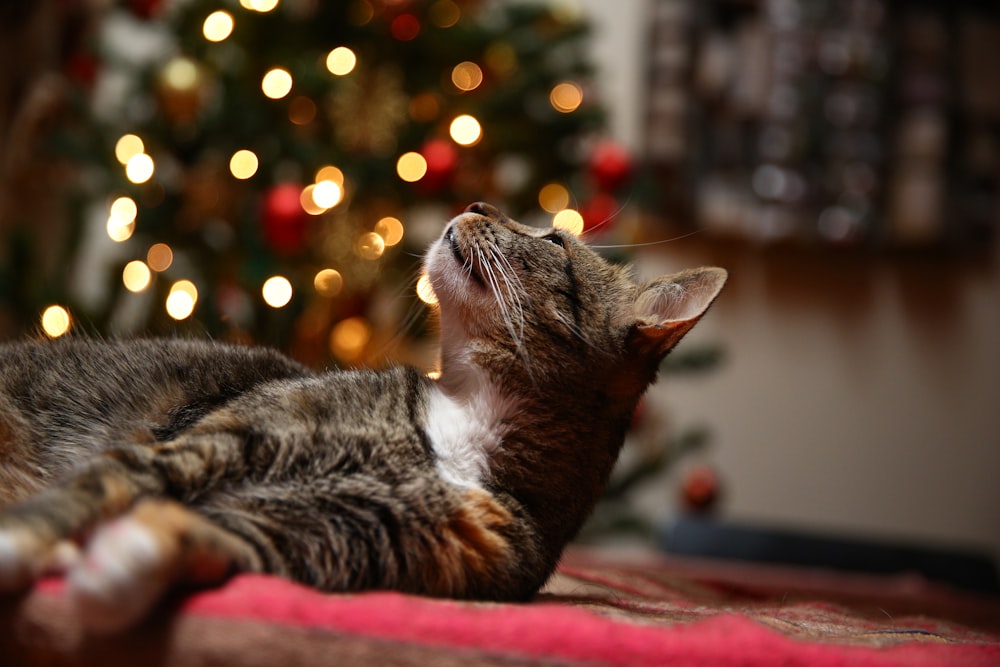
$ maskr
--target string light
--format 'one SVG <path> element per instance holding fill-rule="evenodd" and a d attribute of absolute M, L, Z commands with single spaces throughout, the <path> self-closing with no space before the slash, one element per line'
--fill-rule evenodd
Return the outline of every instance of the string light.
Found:
<path fill-rule="evenodd" d="M 576 84 L 572 82 L 562 82 L 553 87 L 549 95 L 550 102 L 554 109 L 562 113 L 569 113 L 575 111 L 581 104 L 583 100 L 583 93 L 581 88 Z"/>
<path fill-rule="evenodd" d="M 429 275 L 425 273 L 421 275 L 416 284 L 416 294 L 420 300 L 429 305 L 434 305 L 438 304 L 438 299 L 431 283 Z"/>
<path fill-rule="evenodd" d="M 559 229 L 567 231 L 575 236 L 579 236 L 583 232 L 584 226 L 584 221 L 582 215 L 574 209 L 566 209 L 559 211 L 553 218 L 553 227 Z"/>
<path fill-rule="evenodd" d="M 149 267 L 153 270 L 159 272 L 165 271 L 172 265 L 173 259 L 173 251 L 169 246 L 163 243 L 156 243 L 148 249 L 146 261 Z"/>
<path fill-rule="evenodd" d="M 335 48 L 328 53 L 326 60 L 326 66 L 330 73 L 340 77 L 348 74 L 353 71 L 357 63 L 357 58 L 355 53 L 348 47 L 341 46 Z"/>
<path fill-rule="evenodd" d="M 65 334 L 70 328 L 72 322 L 69 312 L 63 307 L 59 305 L 51 305 L 44 310 L 40 320 L 41 326 L 46 335 L 56 338 Z"/>
<path fill-rule="evenodd" d="M 184 320 L 192 314 L 197 303 L 198 293 L 196 286 L 190 280 L 180 280 L 173 284 L 166 300 L 166 310 L 169 316 L 176 320 Z"/>
<path fill-rule="evenodd" d="M 452 69 L 451 76 L 452 83 L 461 91 L 466 92 L 473 90 L 479 86 L 483 80 L 483 73 L 481 69 L 477 64 L 470 61 L 465 61 L 457 65 Z"/>
<path fill-rule="evenodd" d="M 375 232 L 383 239 L 386 246 L 395 246 L 402 240 L 404 233 L 404 228 L 402 222 L 398 219 L 390 215 L 379 220 L 374 227 Z"/>
<path fill-rule="evenodd" d="M 338 295 L 341 291 L 343 287 L 343 277 L 336 269 L 327 268 L 319 271 L 314 277 L 313 286 L 319 294 L 326 297 L 332 297 Z"/>
<path fill-rule="evenodd" d="M 125 166 L 125 171 L 127 179 L 134 184 L 141 184 L 146 182 L 153 176 L 155 169 L 155 165 L 153 159 L 147 154 L 141 152 L 130 157 Z"/>
<path fill-rule="evenodd" d="M 144 291 L 150 284 L 152 275 L 148 266 L 140 260 L 134 260 L 127 263 L 123 269 L 122 280 L 125 287 L 130 291 L 136 293 Z"/>
<path fill-rule="evenodd" d="M 328 210 L 336 206 L 342 201 L 343 195 L 343 190 L 339 184 L 331 180 L 319 180 L 314 186 L 312 193 L 313 202 L 319 207 Z"/>
<path fill-rule="evenodd" d="M 420 180 L 426 174 L 427 168 L 427 163 L 424 157 L 416 152 L 406 152 L 397 161 L 397 173 L 401 179 L 407 182 L 415 182 Z"/>
<path fill-rule="evenodd" d="M 330 349 L 337 358 L 346 361 L 356 361 L 361 355 L 371 338 L 371 329 L 367 321 L 360 317 L 351 317 L 338 322 L 331 331 L 330 340 Z"/>
<path fill-rule="evenodd" d="M 315 177 L 314 182 L 318 183 L 322 181 L 331 181 L 342 187 L 344 184 L 344 174 L 338 167 L 331 165 L 327 165 L 318 170 Z"/>
<path fill-rule="evenodd" d="M 235 152 L 230 161 L 229 166 L 231 174 L 237 179 L 244 180 L 251 178 L 257 172 L 259 165 L 259 161 L 257 155 L 253 152 L 247 149 L 242 149 Z"/>
<path fill-rule="evenodd" d="M 566 208 L 569 203 L 569 192 L 564 186 L 558 183 L 549 183 L 542 188 L 539 192 L 538 201 L 542 209 L 549 213 L 556 213 Z"/>
<path fill-rule="evenodd" d="M 266 13 L 275 9 L 279 5 L 279 0 L 240 0 L 240 4 L 243 8 L 261 13 Z"/>
<path fill-rule="evenodd" d="M 114 200 L 110 207 L 109 212 L 110 216 L 114 217 L 123 224 L 132 223 L 136 219 L 138 210 L 135 202 L 131 197 L 123 196 Z"/>
<path fill-rule="evenodd" d="M 262 77 L 261 88 L 266 97 L 273 99 L 280 99 L 288 95 L 291 90 L 293 83 L 292 75 L 286 70 L 281 68 L 272 68 Z"/>
<path fill-rule="evenodd" d="M 299 197 L 299 202 L 302 209 L 309 215 L 317 216 L 324 213 L 327 210 L 317 204 L 313 196 L 317 184 L 310 184 L 303 188 Z"/>
<path fill-rule="evenodd" d="M 449 128 L 449 132 L 452 139 L 457 143 L 464 146 L 469 146 L 477 144 L 482 136 L 482 129 L 480 123 L 471 115 L 464 114 L 455 118 L 452 122 Z"/>
<path fill-rule="evenodd" d="M 268 278 L 263 284 L 262 289 L 262 295 L 264 300 L 267 305 L 273 308 L 281 308 L 289 303 L 293 295 L 293 289 L 289 279 L 279 275 Z"/>
<path fill-rule="evenodd" d="M 356 252 L 361 259 L 372 260 L 378 259 L 383 255 L 385 248 L 385 241 L 380 235 L 374 232 L 367 232 L 360 236 L 356 245 Z"/>
<path fill-rule="evenodd" d="M 205 20 L 203 24 L 203 35 L 208 41 L 215 42 L 221 42 L 228 38 L 232 33 L 234 26 L 234 21 L 232 15 L 225 11 L 219 10 L 210 14 Z"/>
<path fill-rule="evenodd" d="M 124 167 L 132 157 L 138 154 L 143 153 L 145 149 L 144 144 L 140 137 L 134 134 L 125 134 L 117 140 L 115 147 L 115 152 L 116 158 Z"/>

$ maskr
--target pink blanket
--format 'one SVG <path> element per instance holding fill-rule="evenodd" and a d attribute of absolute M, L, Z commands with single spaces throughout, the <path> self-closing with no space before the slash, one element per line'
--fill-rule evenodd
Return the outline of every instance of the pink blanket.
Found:
<path fill-rule="evenodd" d="M 623 560 L 572 550 L 547 588 L 530 604 L 471 603 L 429 599 L 386 592 L 346 595 L 321 593 L 268 576 L 237 576 L 223 588 L 177 596 L 144 625 L 116 638 L 90 638 L 81 632 L 63 598 L 61 581 L 47 580 L 21 599 L 0 601 L 0 665 L 152 665 L 194 667 L 212 665 L 254 666 L 375 664 L 384 665 L 595 665 L 758 666 L 783 665 L 836 666 L 1000 665 L 1000 599 L 959 592 L 909 577 L 888 578 L 704 561 L 651 558 Z"/>

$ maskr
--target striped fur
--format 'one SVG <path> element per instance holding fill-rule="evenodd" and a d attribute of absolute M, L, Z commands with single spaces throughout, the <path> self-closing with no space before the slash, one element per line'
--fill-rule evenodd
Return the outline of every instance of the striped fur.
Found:
<path fill-rule="evenodd" d="M 721 288 L 725 272 L 709 268 L 639 286 L 624 269 L 610 265 L 571 236 L 518 225 L 490 206 L 477 203 L 455 219 L 428 252 L 427 268 L 442 305 L 442 376 L 436 382 L 412 369 L 315 373 L 271 351 L 203 342 L 61 340 L 0 345 L 0 508 L 0 590 L 19 590 L 49 569 L 68 570 L 71 588 L 92 629 L 113 630 L 138 620 L 176 582 L 214 583 L 237 571 L 269 571 L 329 591 L 387 588 L 428 595 L 503 600 L 528 600 L 544 582 L 601 493 L 620 447 L 630 415 L 665 352 L 696 322 Z"/>

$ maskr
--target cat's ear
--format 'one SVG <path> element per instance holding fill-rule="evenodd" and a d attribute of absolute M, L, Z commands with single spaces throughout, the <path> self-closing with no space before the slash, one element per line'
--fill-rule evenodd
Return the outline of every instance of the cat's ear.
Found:
<path fill-rule="evenodd" d="M 699 268 L 661 277 L 644 286 L 633 304 L 633 327 L 630 331 L 628 345 L 641 354 L 651 354 L 662 357 L 694 326 L 719 294 L 727 278 L 727 272 L 720 268 Z"/>

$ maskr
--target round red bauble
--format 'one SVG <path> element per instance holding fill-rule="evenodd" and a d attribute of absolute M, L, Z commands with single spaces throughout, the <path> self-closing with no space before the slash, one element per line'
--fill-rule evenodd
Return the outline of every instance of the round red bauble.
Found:
<path fill-rule="evenodd" d="M 721 484 L 718 474 L 712 466 L 706 465 L 698 465 L 689 469 L 683 477 L 681 488 L 681 500 L 685 509 L 691 512 L 702 513 L 708 512 L 715 508 L 721 495 Z"/>
<path fill-rule="evenodd" d="M 300 202 L 301 186 L 291 183 L 277 184 L 265 192 L 262 203 L 261 216 L 262 233 L 267 246 L 276 253 L 283 255 L 299 253 L 305 245 L 308 217 Z"/>
<path fill-rule="evenodd" d="M 589 160 L 589 173 L 600 189 L 608 191 L 615 190 L 626 182 L 632 173 L 632 159 L 626 150 L 618 144 L 609 140 L 603 140 L 595 144 Z"/>
<path fill-rule="evenodd" d="M 441 139 L 431 139 L 424 144 L 420 151 L 427 164 L 427 170 L 419 185 L 429 192 L 437 192 L 446 188 L 451 184 L 455 175 L 459 156 L 457 149 L 452 142 Z"/>

